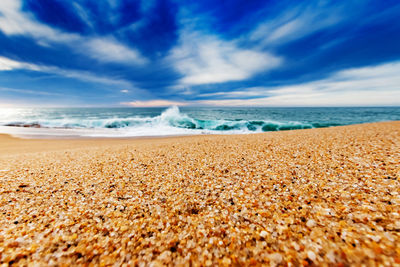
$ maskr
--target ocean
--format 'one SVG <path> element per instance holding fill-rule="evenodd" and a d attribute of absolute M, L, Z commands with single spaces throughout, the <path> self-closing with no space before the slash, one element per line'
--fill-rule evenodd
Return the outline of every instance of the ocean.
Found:
<path fill-rule="evenodd" d="M 28 108 L 0 109 L 0 132 L 4 133 L 34 135 L 105 137 L 167 136 L 178 135 L 212 134 L 239 134 L 317 128 L 373 122 L 400 120 L 400 107 L 353 107 L 305 108 L 272 108 L 244 107 L 174 107 L 165 108 Z"/>

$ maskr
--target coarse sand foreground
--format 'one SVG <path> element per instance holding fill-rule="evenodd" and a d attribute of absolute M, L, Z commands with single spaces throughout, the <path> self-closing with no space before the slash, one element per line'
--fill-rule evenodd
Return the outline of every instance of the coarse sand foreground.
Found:
<path fill-rule="evenodd" d="M 349 266 L 374 266 L 380 263 L 386 266 L 400 266 L 400 122 L 380 123 L 331 128 L 230 136 L 206 136 L 137 140 L 21 140 L 5 136 L 0 138 L 0 253 L 1 263 L 68 266 L 73 265 L 155 265 L 184 265 L 201 266 L 230 265 Z"/>

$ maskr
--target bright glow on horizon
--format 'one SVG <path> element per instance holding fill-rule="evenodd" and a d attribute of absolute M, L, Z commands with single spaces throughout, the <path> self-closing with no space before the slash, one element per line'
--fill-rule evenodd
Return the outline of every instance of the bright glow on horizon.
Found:
<path fill-rule="evenodd" d="M 122 105 L 132 107 L 160 107 L 179 106 L 186 106 L 190 103 L 173 101 L 159 100 L 150 100 L 148 101 L 141 101 L 123 102 L 121 103 Z"/>

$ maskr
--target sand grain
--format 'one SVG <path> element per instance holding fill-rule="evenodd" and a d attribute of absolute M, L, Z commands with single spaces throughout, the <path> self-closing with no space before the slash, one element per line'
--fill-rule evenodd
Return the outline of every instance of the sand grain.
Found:
<path fill-rule="evenodd" d="M 221 265 L 326 265 L 339 266 L 383 263 L 387 266 L 400 265 L 400 122 L 390 122 L 321 129 L 305 130 L 238 136 L 205 136 L 147 140 L 99 140 L 89 146 L 82 142 L 64 140 L 46 142 L 25 154 L 23 147 L 29 150 L 30 141 L 1 137 L 0 144 L 16 142 L 18 149 L 13 151 L 12 146 L 4 147 L 0 159 L 0 263 L 54 265 L 102 265 L 189 264 L 206 266 Z M 77 143 L 68 149 L 68 141 Z"/>

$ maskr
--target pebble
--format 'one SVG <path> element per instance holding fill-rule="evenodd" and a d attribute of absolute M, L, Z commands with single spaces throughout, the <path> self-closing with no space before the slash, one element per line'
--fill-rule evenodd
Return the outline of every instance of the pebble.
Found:
<path fill-rule="evenodd" d="M 282 255 L 279 253 L 274 253 L 270 255 L 269 254 L 269 258 L 272 264 L 276 265 L 281 263 L 283 259 Z"/>
<path fill-rule="evenodd" d="M 314 252 L 313 251 L 309 251 L 307 252 L 307 256 L 311 261 L 315 261 L 316 260 L 316 256 Z"/>
<path fill-rule="evenodd" d="M 264 238 L 268 236 L 268 232 L 267 232 L 263 230 L 264 231 L 261 231 L 260 235 L 263 239 Z"/>
<path fill-rule="evenodd" d="M 306 227 L 312 228 L 316 226 L 316 224 L 315 220 L 311 219 L 309 220 L 308 220 L 306 224 L 308 226 Z"/>

